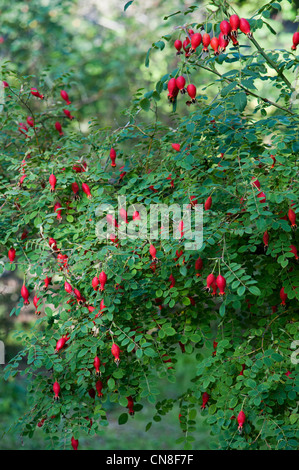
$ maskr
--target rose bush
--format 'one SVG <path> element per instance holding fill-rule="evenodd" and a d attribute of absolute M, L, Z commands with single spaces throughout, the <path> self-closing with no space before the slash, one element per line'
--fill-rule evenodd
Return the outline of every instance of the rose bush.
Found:
<path fill-rule="evenodd" d="M 149 92 L 138 90 L 132 100 L 132 106 L 125 112 L 128 124 L 116 129 L 103 128 L 96 118 L 91 119 L 88 134 L 81 133 L 78 121 L 80 114 L 68 88 L 68 76 L 60 76 L 49 89 L 43 78 L 21 77 L 4 64 L 4 109 L 1 115 L 1 253 L 9 258 L 2 266 L 8 270 L 20 270 L 25 276 L 19 302 L 10 314 L 17 316 L 29 300 L 36 307 L 36 321 L 31 331 L 16 334 L 24 349 L 5 367 L 4 380 L 19 374 L 29 376 L 28 411 L 15 425 L 20 433 L 32 437 L 37 426 L 43 428 L 49 448 L 63 448 L 65 438 L 74 449 L 80 447 L 80 435 L 103 434 L 107 425 L 106 404 L 112 402 L 119 407 L 119 423 L 124 425 L 136 413 L 142 413 L 142 405 L 146 400 L 153 408 L 153 421 L 159 421 L 178 402 L 179 406 L 178 429 L 173 431 L 178 445 L 191 450 L 199 412 L 205 417 L 218 441 L 214 449 L 293 449 L 297 446 L 296 349 L 298 342 L 298 302 L 299 294 L 296 220 L 298 185 L 298 109 L 294 82 L 299 64 L 291 39 L 285 50 L 265 51 L 258 41 L 259 29 L 270 27 L 266 20 L 273 4 L 265 4 L 234 36 L 226 26 L 230 41 L 221 48 L 220 22 L 238 12 L 214 2 L 214 12 L 208 10 L 205 24 L 187 24 L 192 7 L 186 10 L 186 24 L 153 43 L 146 56 L 146 66 L 150 67 L 150 55 L 156 51 L 161 55 L 165 46 L 173 48 L 177 69 L 166 72 Z M 140 203 L 147 209 L 156 204 L 191 206 L 194 215 L 196 205 L 203 205 L 203 244 L 196 250 L 186 249 L 187 236 L 181 223 L 179 238 L 172 233 L 154 240 L 149 235 L 150 212 L 147 216 L 148 234 L 145 238 L 123 237 L 120 229 L 139 223 Z M 195 355 L 197 364 L 189 389 L 179 390 L 177 399 L 158 396 L 157 382 L 165 379 L 176 382 L 176 357 L 181 354 Z M 200 86 L 203 73 L 219 88 L 210 102 Z M 159 121 L 159 104 L 168 100 L 170 108 L 169 124 Z M 192 36 L 199 33 L 218 38 L 212 46 L 194 40 L 191 53 Z M 269 96 L 258 94 L 261 81 L 268 82 Z M 105 221 L 108 236 L 101 240 L 99 222 Z M 119 208 L 118 197 L 126 197 L 126 207 Z M 186 86 L 195 85 L 190 94 L 179 77 L 185 77 Z M 25 357 L 28 366 L 22 371 L 19 364 Z M 115 210 L 105 214 L 103 203 Z"/>

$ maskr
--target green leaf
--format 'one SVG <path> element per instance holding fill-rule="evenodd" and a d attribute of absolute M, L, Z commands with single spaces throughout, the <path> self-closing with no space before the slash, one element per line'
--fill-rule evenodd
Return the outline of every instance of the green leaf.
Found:
<path fill-rule="evenodd" d="M 251 286 L 250 288 L 249 286 L 249 290 L 253 295 L 257 296 L 260 296 L 261 294 L 261 292 L 259 288 L 255 286 Z"/>
<path fill-rule="evenodd" d="M 124 11 L 126 11 L 129 7 L 134 1 L 135 0 L 130 0 L 132 1 L 127 2 L 124 7 Z"/>
<path fill-rule="evenodd" d="M 145 60 L 145 66 L 148 67 L 149 67 L 149 63 L 150 53 L 152 48 L 150 47 L 147 52 Z"/>
<path fill-rule="evenodd" d="M 230 84 L 226 86 L 221 90 L 221 96 L 225 97 L 228 94 L 236 87 L 237 83 L 238 82 L 230 82 L 232 83 L 228 83 Z"/>
<path fill-rule="evenodd" d="M 115 380 L 112 378 L 110 378 L 107 383 L 110 390 L 114 390 L 115 388 Z"/>
<path fill-rule="evenodd" d="M 241 285 L 237 290 L 237 292 L 238 296 L 242 296 L 245 292 L 246 288 L 244 285 Z"/>
<path fill-rule="evenodd" d="M 80 350 L 77 357 L 80 358 L 84 356 L 89 350 L 88 348 L 82 348 L 84 349 Z"/>
<path fill-rule="evenodd" d="M 150 100 L 148 98 L 144 98 L 140 101 L 140 105 L 143 110 L 147 112 L 148 111 L 150 110 Z"/>
<path fill-rule="evenodd" d="M 128 413 L 123 413 L 119 416 L 118 420 L 118 424 L 121 425 L 125 424 L 128 420 Z"/>
<path fill-rule="evenodd" d="M 247 97 L 245 92 L 241 91 L 242 92 L 237 92 L 232 98 L 232 100 L 234 103 L 237 109 L 241 112 L 243 112 L 247 104 Z"/>
<path fill-rule="evenodd" d="M 220 306 L 219 313 L 222 318 L 225 314 L 225 302 L 222 302 Z"/>

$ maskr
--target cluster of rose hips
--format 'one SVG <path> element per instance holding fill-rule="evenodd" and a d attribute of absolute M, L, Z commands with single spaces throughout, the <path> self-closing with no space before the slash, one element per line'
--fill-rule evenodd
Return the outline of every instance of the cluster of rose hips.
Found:
<path fill-rule="evenodd" d="M 214 51 L 214 55 L 218 55 L 224 53 L 230 41 L 230 39 L 235 47 L 239 46 L 238 39 L 238 29 L 248 37 L 253 38 L 248 20 L 239 17 L 239 16 L 235 14 L 230 16 L 229 21 L 223 20 L 220 24 L 220 33 L 218 37 L 215 36 L 211 38 L 208 33 L 196 33 L 191 29 L 188 30 L 188 35 L 183 42 L 179 39 L 175 40 L 174 45 L 178 55 L 185 53 L 185 57 L 188 58 L 192 55 L 201 44 L 203 45 L 202 53 L 207 53 L 209 49 L 209 45 Z M 196 88 L 193 84 L 189 84 L 185 89 L 185 78 L 181 76 L 177 78 L 171 78 L 168 83 L 168 98 L 170 102 L 175 102 L 179 92 L 189 94 L 191 101 L 187 101 L 186 104 L 189 105 L 196 102 Z M 292 50 L 296 50 L 297 46 L 299 43 L 299 32 L 295 32 L 293 36 L 293 41 Z"/>
<path fill-rule="evenodd" d="M 29 131 L 28 126 L 34 129 L 35 125 L 34 120 L 32 116 L 27 116 L 26 123 L 22 122 L 19 123 L 18 129 L 20 133 L 24 134 L 27 139 L 28 137 L 27 132 Z M 35 88 L 31 88 L 31 94 L 36 97 L 42 100 L 46 97 L 42 94 Z M 61 90 L 60 94 L 62 98 L 66 103 L 67 105 L 71 104 L 68 94 L 65 90 Z M 64 135 L 61 123 L 57 121 L 54 126 L 59 135 L 62 136 Z M 65 116 L 71 120 L 74 118 L 68 109 L 63 109 Z M 2 81 L 3 88 L 11 88 L 7 81 Z"/>
<path fill-rule="evenodd" d="M 186 104 L 189 105 L 196 102 L 196 93 L 197 93 L 195 85 L 191 84 L 190 84 L 185 88 L 186 81 L 184 77 L 180 76 L 176 78 L 171 78 L 168 83 L 168 100 L 171 102 L 175 102 L 179 93 L 184 94 L 187 92 L 189 96 L 191 99 L 191 101 L 187 101 Z"/>
<path fill-rule="evenodd" d="M 203 45 L 203 52 L 208 52 L 209 45 L 214 50 L 214 54 L 218 55 L 226 50 L 230 40 L 232 40 L 234 46 L 238 46 L 238 42 L 237 38 L 239 30 L 250 38 L 252 35 L 249 23 L 246 19 L 242 18 L 241 19 L 235 14 L 230 17 L 229 21 L 223 20 L 220 24 L 220 31 L 219 37 L 212 37 L 212 39 L 208 33 L 200 34 L 202 33 L 195 33 L 191 28 L 188 32 L 188 37 L 182 42 L 181 40 L 177 40 L 173 43 L 178 55 L 184 53 L 180 50 L 183 49 L 187 58 L 191 56 L 202 43 Z"/>

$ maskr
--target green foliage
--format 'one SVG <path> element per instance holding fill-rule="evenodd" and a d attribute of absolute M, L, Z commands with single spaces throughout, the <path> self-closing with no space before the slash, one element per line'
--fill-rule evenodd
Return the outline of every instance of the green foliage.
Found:
<path fill-rule="evenodd" d="M 295 254 L 289 250 L 291 245 L 297 246 L 296 232 L 288 217 L 289 208 L 297 212 L 298 136 L 299 115 L 294 105 L 293 81 L 298 68 L 298 60 L 294 53 L 286 50 L 265 52 L 256 39 L 273 4 L 268 4 L 250 19 L 254 38 L 239 34 L 240 48 L 236 50 L 229 46 L 224 54 L 203 56 L 200 47 L 191 57 L 178 57 L 174 69 L 160 78 L 152 91 L 138 90 L 125 114 L 127 123 L 115 130 L 104 128 L 96 117 L 90 121 L 89 132 L 85 134 L 71 121 L 61 117 L 62 107 L 59 91 L 68 88 L 68 73 L 54 80 L 44 101 L 31 96 L 32 76 L 22 76 L 8 64 L 3 65 L 3 76 L 13 78 L 13 84 L 5 90 L 4 112 L 1 116 L 1 203 L 0 224 L 2 233 L 1 246 L 4 256 L 12 245 L 17 251 L 14 264 L 3 263 L 4 269 L 22 270 L 27 288 L 41 299 L 34 328 L 15 333 L 23 348 L 4 370 L 5 381 L 19 374 L 29 379 L 28 411 L 16 425 L 22 435 L 32 437 L 41 419 L 49 448 L 63 448 L 65 438 L 102 435 L 107 425 L 107 403 L 119 405 L 119 424 L 125 427 L 128 420 L 127 397 L 134 397 L 134 413 L 142 413 L 142 399 L 153 407 L 153 421 L 158 423 L 178 402 L 180 409 L 178 424 L 183 436 L 176 443 L 191 450 L 199 414 L 205 417 L 216 440 L 212 445 L 215 449 L 291 449 L 297 448 L 298 378 L 291 355 L 298 339 L 298 272 Z M 203 214 L 203 245 L 197 250 L 185 250 L 184 241 L 170 233 L 169 239 L 150 240 L 127 238 L 101 240 L 98 236 L 99 208 L 102 203 L 110 204 L 121 227 L 127 226 L 117 210 L 119 196 L 126 196 L 128 206 L 163 204 L 189 204 L 193 195 L 201 205 L 212 195 L 212 207 Z M 184 74 L 198 87 L 197 100 L 186 108 L 186 95 L 178 96 L 166 124 L 159 117 L 160 102 L 166 102 L 168 79 Z M 175 384 L 177 359 L 180 354 L 192 355 L 198 361 L 191 382 L 177 398 L 159 397 L 159 380 L 164 379 Z M 205 280 L 211 272 L 226 278 L 225 294 L 213 296 L 205 287 Z M 211 102 L 200 87 L 200 75 L 216 78 L 217 92 Z M 224 14 L 232 14 L 221 2 L 215 2 L 209 18 L 215 31 Z M 108 275 L 104 290 L 93 290 L 92 279 L 103 271 Z M 28 115 L 34 117 L 35 127 L 21 133 L 18 128 Z M 271 88 L 271 101 L 258 92 L 261 80 Z M 89 396 L 99 379 L 103 384 L 102 396 Z M 117 149 L 117 168 L 110 167 L 110 147 Z M 120 347 L 120 363 L 114 360 L 111 350 L 113 342 Z M 53 401 L 53 384 L 57 380 L 60 385 L 60 399 Z M 160 54 L 164 53 L 165 41 L 159 40 L 151 45 Z M 95 355 L 101 359 L 100 376 L 96 376 L 93 364 Z M 236 419 L 242 409 L 246 417 L 244 427 L 239 429 Z M 57 341 L 65 335 L 69 338 L 62 350 L 55 351 Z M 56 191 L 51 191 L 49 179 L 51 173 L 57 177 Z M 60 136 L 53 125 L 58 120 L 63 123 L 64 135 Z M 153 261 L 149 253 L 150 243 L 155 244 L 157 260 Z M 25 303 L 20 299 L 12 314 L 18 316 Z M 249 41 L 255 49 L 241 54 L 241 47 Z M 64 291 L 65 280 L 81 295 Z M 194 267 L 199 255 L 204 263 L 199 274 Z M 79 199 L 73 194 L 71 186 L 76 181 L 79 186 Z M 281 303 L 280 292 L 283 287 L 287 296 L 285 308 Z M 82 191 L 82 183 L 90 185 L 91 198 Z M 39 91 L 44 92 L 45 81 L 42 75 L 39 79 Z M 45 276 L 52 277 L 48 288 L 43 288 Z M 269 233 L 269 244 L 264 248 L 263 235 Z M 172 143 L 180 143 L 180 151 L 173 150 Z M 223 64 L 229 64 L 229 72 L 222 73 Z M 210 395 L 207 404 L 203 403 L 203 393 Z M 19 365 L 23 359 L 28 363 L 22 371 Z M 60 205 L 61 217 L 55 208 L 57 201 Z M 197 8 L 189 7 L 185 16 Z M 171 274 L 176 285 L 170 286 Z M 149 52 L 145 64 L 150 66 Z"/>

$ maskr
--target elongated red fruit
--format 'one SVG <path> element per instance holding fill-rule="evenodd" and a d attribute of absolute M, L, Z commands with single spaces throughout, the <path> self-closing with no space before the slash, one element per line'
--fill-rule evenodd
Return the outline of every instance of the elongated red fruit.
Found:
<path fill-rule="evenodd" d="M 246 419 L 245 413 L 241 410 L 238 415 L 237 418 L 238 426 L 238 430 L 241 431 L 242 431 L 242 429 Z"/>
<path fill-rule="evenodd" d="M 190 41 L 189 37 L 185 37 L 187 38 L 183 41 L 183 48 L 185 52 L 185 57 L 189 57 L 190 55 Z"/>
<path fill-rule="evenodd" d="M 203 266 L 203 262 L 201 258 L 199 256 L 195 262 L 195 270 L 197 271 L 201 271 Z M 196 276 L 201 276 L 200 273 L 196 273 Z"/>
<path fill-rule="evenodd" d="M 288 217 L 291 223 L 291 226 L 295 228 L 297 227 L 296 222 L 296 213 L 291 209 L 289 209 L 288 213 Z"/>
<path fill-rule="evenodd" d="M 225 52 L 227 45 L 228 47 L 229 42 L 226 38 L 225 40 L 223 33 L 220 33 L 219 38 L 218 36 L 219 48 L 219 52 L 221 53 Z"/>
<path fill-rule="evenodd" d="M 59 339 L 56 344 L 56 346 L 54 352 L 56 353 L 60 351 L 65 345 L 66 343 L 69 339 L 70 338 L 66 335 L 65 335 Z"/>
<path fill-rule="evenodd" d="M 19 183 L 18 183 L 20 187 L 21 187 L 24 181 L 27 176 L 28 175 L 23 175 L 20 179 Z"/>
<path fill-rule="evenodd" d="M 99 279 L 96 275 L 92 280 L 92 286 L 95 291 L 99 290 L 98 289 L 99 281 Z"/>
<path fill-rule="evenodd" d="M 141 219 L 140 215 L 138 211 L 135 211 L 133 214 L 132 219 L 135 220 L 141 220 Z"/>
<path fill-rule="evenodd" d="M 82 302 L 83 304 L 85 300 L 83 297 L 81 293 L 78 289 L 74 288 L 74 293 L 76 297 L 77 301 L 81 306 Z"/>
<path fill-rule="evenodd" d="M 197 205 L 198 201 L 196 197 L 197 196 L 192 195 L 189 199 L 190 199 L 190 205 L 188 205 L 193 207 Z"/>
<path fill-rule="evenodd" d="M 66 292 L 70 294 L 71 292 L 72 294 L 72 290 L 73 290 L 71 285 L 66 281 L 65 282 L 64 287 Z"/>
<path fill-rule="evenodd" d="M 96 371 L 96 375 L 99 375 L 100 373 L 100 369 L 99 371 L 101 363 L 101 362 L 99 357 L 97 355 L 94 359 L 93 365 L 94 365 Z"/>
<path fill-rule="evenodd" d="M 280 295 L 281 301 L 282 299 L 281 305 L 285 306 L 286 305 L 286 301 L 288 297 L 284 290 L 284 287 L 282 287 L 280 291 Z"/>
<path fill-rule="evenodd" d="M 215 282 L 216 282 L 216 279 L 213 273 L 212 273 L 208 275 L 206 281 L 206 285 L 205 289 L 210 290 L 211 285 Z"/>
<path fill-rule="evenodd" d="M 219 49 L 219 41 L 217 37 L 213 37 L 212 39 L 211 37 L 210 45 L 214 51 L 214 54 L 217 55 L 219 54 L 218 47 Z"/>
<path fill-rule="evenodd" d="M 205 409 L 206 406 L 210 397 L 208 393 L 206 392 L 205 391 L 202 395 L 202 402 L 201 409 Z"/>
<path fill-rule="evenodd" d="M 26 119 L 27 123 L 30 127 L 34 127 L 34 121 L 32 117 L 30 116 L 29 115 Z"/>
<path fill-rule="evenodd" d="M 182 45 L 183 47 L 182 42 L 182 41 L 177 39 L 176 41 L 175 39 L 174 46 L 177 51 L 177 53 L 175 54 L 179 55 L 183 53 L 182 51 L 181 53 Z"/>
<path fill-rule="evenodd" d="M 177 86 L 181 92 L 181 93 L 185 93 L 186 92 L 185 87 L 186 81 L 184 77 L 182 76 L 180 76 L 176 78 L 176 82 Z"/>
<path fill-rule="evenodd" d="M 38 315 L 42 312 L 38 312 L 38 303 L 40 299 L 41 298 L 39 298 L 35 295 L 33 299 L 33 303 L 36 309 L 35 314 L 39 314 Z"/>
<path fill-rule="evenodd" d="M 60 208 L 62 207 L 60 203 L 58 202 L 56 202 L 54 206 L 54 212 L 58 213 L 57 214 L 57 219 L 61 220 L 62 219 L 61 212 Z"/>
<path fill-rule="evenodd" d="M 214 281 L 211 285 L 212 291 L 211 295 L 214 296 L 217 294 L 218 287 L 216 281 Z"/>
<path fill-rule="evenodd" d="M 127 397 L 127 401 L 128 401 L 127 407 L 129 411 L 130 416 L 131 415 L 134 415 L 135 411 L 134 413 L 134 402 L 132 396 L 128 396 L 130 397 Z"/>
<path fill-rule="evenodd" d="M 227 20 L 223 20 L 220 24 L 220 30 L 223 35 L 223 39 L 228 41 L 230 33 L 232 29 L 231 25 Z"/>
<path fill-rule="evenodd" d="M 47 277 L 44 279 L 44 284 L 43 289 L 46 290 L 47 290 L 48 287 L 52 280 L 52 277 L 45 276 Z"/>
<path fill-rule="evenodd" d="M 193 103 L 194 102 L 195 102 L 196 95 L 197 91 L 195 85 L 193 84 L 189 84 L 187 87 L 187 92 L 190 97 Z"/>
<path fill-rule="evenodd" d="M 70 105 L 71 103 L 69 99 L 68 93 L 64 90 L 61 90 L 60 94 L 62 98 L 62 99 L 66 101 L 67 105 Z"/>
<path fill-rule="evenodd" d="M 24 300 L 24 304 L 27 305 L 30 303 L 28 299 L 29 299 L 29 292 L 26 286 L 25 285 L 24 283 L 21 289 L 21 296 L 22 296 Z"/>
<path fill-rule="evenodd" d="M 179 90 L 176 83 L 176 79 L 175 78 L 171 78 L 168 83 L 167 88 L 168 86 L 168 98 L 170 102 L 174 102 L 179 92 Z"/>
<path fill-rule="evenodd" d="M 260 184 L 259 180 L 254 177 L 252 177 L 251 183 L 253 186 L 254 187 L 259 190 L 260 190 L 261 185 Z"/>
<path fill-rule="evenodd" d="M 28 129 L 25 123 L 21 122 L 19 124 L 18 130 L 27 137 L 26 131 L 27 133 L 28 131 Z"/>
<path fill-rule="evenodd" d="M 101 316 L 103 314 L 103 310 L 107 307 L 104 305 L 104 300 L 102 299 L 100 303 L 100 312 L 99 312 Z"/>
<path fill-rule="evenodd" d="M 44 95 L 40 94 L 36 88 L 31 88 L 31 93 L 32 95 L 41 99 L 44 99 Z"/>
<path fill-rule="evenodd" d="M 82 189 L 85 194 L 86 194 L 89 199 L 92 197 L 90 189 L 88 185 L 89 184 L 83 183 L 82 184 Z"/>
<path fill-rule="evenodd" d="M 111 148 L 110 151 L 111 166 L 114 167 L 116 167 L 115 161 L 116 159 L 116 152 L 114 148 Z"/>
<path fill-rule="evenodd" d="M 199 45 L 200 45 L 202 41 L 202 37 L 200 33 L 194 33 L 191 38 L 191 47 L 190 52 L 195 52 L 195 51 Z"/>
<path fill-rule="evenodd" d="M 58 132 L 60 136 L 63 136 L 64 134 L 62 130 L 62 128 L 61 124 L 57 121 L 55 124 L 55 128 Z"/>
<path fill-rule="evenodd" d="M 59 399 L 60 387 L 59 383 L 56 380 L 55 383 L 53 385 L 54 396 L 54 400 L 58 400 Z"/>
<path fill-rule="evenodd" d="M 101 291 L 104 291 L 106 282 L 107 280 L 107 276 L 105 272 L 103 271 L 102 271 L 99 276 L 100 288 Z"/>
<path fill-rule="evenodd" d="M 72 190 L 76 199 L 77 198 L 80 196 L 78 196 L 79 192 L 79 184 L 78 186 L 77 182 L 73 182 L 71 186 L 72 188 Z"/>
<path fill-rule="evenodd" d="M 292 41 L 293 39 L 293 44 L 291 48 L 292 50 L 296 50 L 297 46 L 299 43 L 299 32 L 295 32 L 293 35 Z"/>
<path fill-rule="evenodd" d="M 264 192 L 260 192 L 257 196 L 260 200 L 260 203 L 265 203 L 266 201 L 266 196 Z"/>
<path fill-rule="evenodd" d="M 237 30 L 239 29 L 240 23 L 240 19 L 238 15 L 234 14 L 233 16 L 232 14 L 229 20 L 231 27 L 231 36 L 237 37 Z"/>
<path fill-rule="evenodd" d="M 44 289 L 46 290 L 48 287 L 52 279 L 51 277 L 46 276 L 46 278 L 44 280 Z"/>
<path fill-rule="evenodd" d="M 295 255 L 295 259 L 298 260 L 298 254 L 297 249 L 294 245 L 290 245 L 290 252 L 294 254 Z"/>
<path fill-rule="evenodd" d="M 98 380 L 96 383 L 96 389 L 98 393 L 98 396 L 101 397 L 103 396 L 102 390 L 103 388 L 103 384 L 101 380 Z"/>
<path fill-rule="evenodd" d="M 87 167 L 87 163 L 85 161 L 81 162 L 83 163 L 79 162 L 80 166 L 76 165 L 74 165 L 72 169 L 77 173 L 85 172 Z"/>
<path fill-rule="evenodd" d="M 13 263 L 14 259 L 15 259 L 16 251 L 14 248 L 10 248 L 8 252 L 8 257 L 10 261 L 10 263 Z"/>
<path fill-rule="evenodd" d="M 73 450 L 78 450 L 79 441 L 78 439 L 74 439 L 73 435 L 71 439 L 71 444 L 73 448 Z"/>
<path fill-rule="evenodd" d="M 51 174 L 49 178 L 49 182 L 51 187 L 50 191 L 55 191 L 55 188 L 57 180 L 54 174 Z"/>
<path fill-rule="evenodd" d="M 232 39 L 233 46 L 237 47 L 239 44 L 238 40 L 237 40 L 236 36 L 232 35 L 232 32 L 230 35 L 231 41 Z"/>
<path fill-rule="evenodd" d="M 54 251 L 58 251 L 57 244 L 56 240 L 53 238 L 49 238 L 49 243 L 50 249 L 51 247 Z"/>
<path fill-rule="evenodd" d="M 204 33 L 202 37 L 203 49 L 204 52 L 207 52 L 208 51 L 208 47 L 210 44 L 211 39 L 209 34 L 208 33 Z"/>
<path fill-rule="evenodd" d="M 241 31 L 249 37 L 252 37 L 252 34 L 250 30 L 250 25 L 248 21 L 246 19 L 242 18 L 241 17 L 239 27 Z"/>
<path fill-rule="evenodd" d="M 119 358 L 120 353 L 120 349 L 118 345 L 114 343 L 112 345 L 111 352 L 114 357 L 114 361 L 116 364 L 118 366 L 120 362 L 120 356 Z"/>
<path fill-rule="evenodd" d="M 174 287 L 176 282 L 174 276 L 171 274 L 169 277 L 169 281 L 171 282 L 170 287 L 171 288 L 173 288 Z"/>
<path fill-rule="evenodd" d="M 178 152 L 180 152 L 181 147 L 180 144 L 172 143 L 171 145 L 173 149 L 177 151 Z"/>
<path fill-rule="evenodd" d="M 150 255 L 151 255 L 153 260 L 157 259 L 156 256 L 156 247 L 155 249 L 154 245 L 151 244 L 149 249 Z"/>
<path fill-rule="evenodd" d="M 269 239 L 269 235 L 267 231 L 265 231 L 263 235 L 263 238 L 264 248 L 268 247 Z"/>
<path fill-rule="evenodd" d="M 74 119 L 74 115 L 73 117 L 68 109 L 63 109 L 64 114 L 71 120 Z"/>
<path fill-rule="evenodd" d="M 211 208 L 212 204 L 212 198 L 210 195 L 206 200 L 204 205 L 204 209 L 207 210 L 209 210 Z"/>
<path fill-rule="evenodd" d="M 220 293 L 220 295 L 225 295 L 226 280 L 223 276 L 219 274 L 216 279 L 216 283 L 219 289 Z"/>

